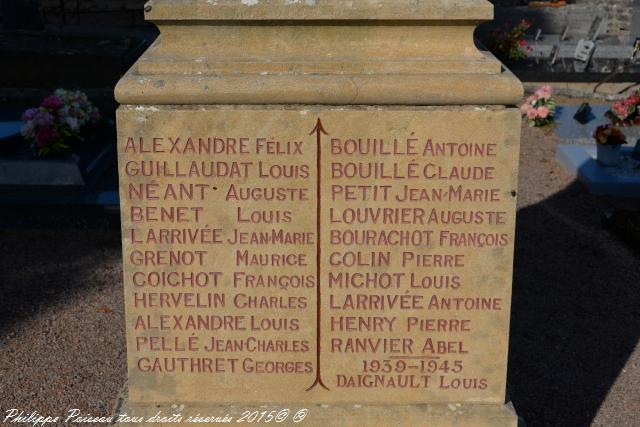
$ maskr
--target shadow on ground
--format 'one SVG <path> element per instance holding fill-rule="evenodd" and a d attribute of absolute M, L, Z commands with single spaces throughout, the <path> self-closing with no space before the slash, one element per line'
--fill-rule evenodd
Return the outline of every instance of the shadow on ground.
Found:
<path fill-rule="evenodd" d="M 578 182 L 572 184 L 540 202 L 522 208 L 518 211 L 509 368 L 511 394 L 519 413 L 530 426 L 589 426 L 606 398 L 624 407 L 624 399 L 607 396 L 640 338 L 640 256 L 600 226 L 600 216 L 604 211 L 615 208 L 640 209 L 640 200 L 611 199 L 591 196 Z M 1 211 L 0 217 L 0 293 L 0 335 L 30 321 L 42 311 L 72 301 L 75 307 L 67 307 L 63 319 L 58 318 L 63 311 L 42 321 L 62 323 L 52 327 L 54 338 L 64 344 L 64 349 L 52 349 L 42 356 L 31 348 L 49 348 L 53 342 L 46 337 L 33 344 L 35 338 L 28 338 L 34 328 L 52 329 L 48 326 L 27 326 L 15 339 L 16 350 L 27 345 L 23 358 L 35 352 L 30 378 L 35 377 L 33 385 L 16 388 L 5 385 L 17 395 L 6 397 L 10 403 L 40 402 L 58 410 L 73 402 L 82 408 L 106 411 L 124 376 L 124 328 L 120 284 L 120 236 L 117 225 L 107 225 L 99 215 L 93 217 L 85 212 L 61 212 L 59 216 L 29 211 Z M 78 371 L 62 353 L 69 350 L 82 352 L 89 360 L 83 364 L 83 381 L 51 380 L 47 377 L 62 372 L 61 378 Z M 23 361 L 5 354 L 10 383 L 18 380 L 14 374 Z M 95 313 L 104 300 L 117 313 L 117 317 Z M 65 393 L 53 393 L 69 399 L 51 398 L 53 391 L 58 389 L 66 383 Z M 111 351 L 108 361 L 96 348 Z M 47 394 L 37 396 L 38 380 Z M 113 378 L 110 388 L 105 389 L 104 378 Z M 70 328 L 83 328 L 77 333 L 63 334 Z M 92 404 L 81 399 L 97 399 L 101 404 Z M 604 425 L 629 425 L 624 422 Z M 70 359 L 81 357 L 77 352 Z"/>
<path fill-rule="evenodd" d="M 120 231 L 117 217 L 113 215 L 104 215 L 102 209 L 95 209 L 64 207 L 36 207 L 22 208 L 2 206 L 0 210 L 0 296 L 0 335 L 17 323 L 28 319 L 39 311 L 73 299 L 73 295 L 95 286 L 108 286 L 95 276 L 103 274 L 105 269 L 112 269 L 114 260 L 120 258 Z"/>
<path fill-rule="evenodd" d="M 509 366 L 509 380 L 512 396 L 520 416 L 524 418 L 528 426 L 589 426 L 634 349 L 640 336 L 640 256 L 604 230 L 600 224 L 600 216 L 605 210 L 615 208 L 640 209 L 640 200 L 609 199 L 589 195 L 581 184 L 574 182 L 570 186 L 539 203 L 520 209 L 518 213 Z"/>

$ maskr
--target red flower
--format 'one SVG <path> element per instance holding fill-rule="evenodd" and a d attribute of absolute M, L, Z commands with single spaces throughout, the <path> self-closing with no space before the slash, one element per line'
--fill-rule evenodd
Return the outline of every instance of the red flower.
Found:
<path fill-rule="evenodd" d="M 44 127 L 38 131 L 36 137 L 37 147 L 43 147 L 52 144 L 58 137 L 56 130 L 52 127 Z"/>
<path fill-rule="evenodd" d="M 632 95 L 628 98 L 630 102 L 630 103 L 635 104 L 640 104 L 640 95 Z"/>
<path fill-rule="evenodd" d="M 52 95 L 47 97 L 42 101 L 41 106 L 45 108 L 57 110 L 63 107 L 64 103 L 56 96 Z"/>
<path fill-rule="evenodd" d="M 610 125 L 602 125 L 597 127 L 593 135 L 597 142 L 603 145 L 611 145 L 615 146 L 622 145 L 627 143 L 625 136 L 620 129 L 614 126 Z"/>
<path fill-rule="evenodd" d="M 528 44 L 529 43 L 525 40 L 520 40 L 519 43 L 520 46 L 523 47 L 527 46 Z"/>

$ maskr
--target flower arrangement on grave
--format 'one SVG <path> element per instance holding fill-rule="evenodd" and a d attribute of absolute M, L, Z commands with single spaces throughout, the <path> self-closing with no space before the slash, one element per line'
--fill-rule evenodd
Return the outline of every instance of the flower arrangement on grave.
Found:
<path fill-rule="evenodd" d="M 603 125 L 596 128 L 594 135 L 593 135 L 596 141 L 597 149 L 597 162 L 604 166 L 615 166 L 621 162 L 621 145 L 626 144 L 627 142 L 625 135 L 619 128 L 613 125 Z"/>
<path fill-rule="evenodd" d="M 620 126 L 640 125 L 640 89 L 628 96 L 624 99 L 614 103 L 609 112 L 609 115 L 612 120 L 613 124 Z"/>
<path fill-rule="evenodd" d="M 29 143 L 37 156 L 44 156 L 69 150 L 71 142 L 82 141 L 81 132 L 86 125 L 96 123 L 100 118 L 99 110 L 88 99 L 87 95 L 80 91 L 72 91 L 58 88 L 52 95 L 45 97 L 38 107 L 27 109 L 22 116 L 23 125 L 21 131 L 22 135 Z"/>
<path fill-rule="evenodd" d="M 534 94 L 526 98 L 525 102 L 520 107 L 522 115 L 525 120 L 530 127 L 541 127 L 549 125 L 554 122 L 556 113 L 556 102 L 553 98 L 553 90 L 551 86 L 545 85 L 536 90 Z"/>
<path fill-rule="evenodd" d="M 532 49 L 524 38 L 525 33 L 531 28 L 532 24 L 529 20 L 523 20 L 512 28 L 508 22 L 501 28 L 492 30 L 489 36 L 488 43 L 489 48 L 495 55 L 504 60 L 516 61 L 527 58 Z"/>
<path fill-rule="evenodd" d="M 597 127 L 593 135 L 599 145 L 608 146 L 619 146 L 623 145 L 627 143 L 626 137 L 622 131 L 618 127 L 611 125 L 602 125 Z"/>

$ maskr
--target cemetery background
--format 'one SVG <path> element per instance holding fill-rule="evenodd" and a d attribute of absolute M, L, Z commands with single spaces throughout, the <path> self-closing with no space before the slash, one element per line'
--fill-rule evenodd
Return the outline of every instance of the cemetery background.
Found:
<path fill-rule="evenodd" d="M 640 326 L 640 292 L 640 261 L 637 252 L 601 226 L 601 214 L 612 209 L 640 210 L 640 200 L 592 196 L 554 161 L 558 138 L 537 129 L 523 128 L 509 366 L 510 393 L 520 415 L 531 425 L 640 425 L 640 349 L 638 345 Z M 68 207 L 3 205 L 0 216 L 0 409 L 14 406 L 55 413 L 72 406 L 96 414 L 108 414 L 126 377 L 120 238 L 117 216 L 94 206 Z M 126 32 L 140 33 L 139 2 L 118 2 L 83 3 L 92 13 L 66 8 L 64 18 L 53 2 L 43 2 L 51 22 L 67 22 L 77 16 L 91 23 L 126 23 Z M 18 97 L 19 87 L 4 87 L 4 109 L 22 109 L 56 84 L 56 77 Z M 113 108 L 108 89 L 109 78 L 119 77 L 117 72 L 82 84 L 107 113 Z M 592 98 L 560 98 L 563 103 L 579 103 Z M 153 30 L 144 29 L 141 39 L 153 37 Z M 73 85 L 75 69 L 69 69 L 68 82 Z M 622 1 L 612 5 L 624 9 L 629 2 Z M 626 15 L 621 13 L 617 19 L 623 23 Z M 94 84 L 108 86 L 102 90 Z"/>

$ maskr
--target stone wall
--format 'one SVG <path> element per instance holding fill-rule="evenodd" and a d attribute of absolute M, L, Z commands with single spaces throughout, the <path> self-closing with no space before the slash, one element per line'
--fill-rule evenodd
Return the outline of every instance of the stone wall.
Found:
<path fill-rule="evenodd" d="M 65 0 L 61 2 L 60 0 L 40 0 L 41 8 L 46 22 L 52 24 L 63 24 L 61 23 L 86 25 L 99 24 L 120 26 L 139 25 L 144 24 L 143 11 L 143 7 L 147 0 Z M 64 3 L 64 8 L 60 5 Z"/>
<path fill-rule="evenodd" d="M 579 3 L 590 4 L 601 7 L 607 12 L 609 19 L 609 33 L 627 32 L 631 30 L 631 23 L 633 11 L 632 9 L 635 3 L 636 8 L 640 8 L 640 1 L 636 0 L 609 0 L 605 1 L 599 0 L 584 0 Z M 636 13 L 640 13 L 640 10 L 636 9 Z"/>
<path fill-rule="evenodd" d="M 640 0 L 576 0 L 568 2 L 580 5 L 597 6 L 607 12 L 609 19 L 608 34 L 626 34 L 631 30 L 632 8 L 634 5 L 640 9 Z M 520 6 L 526 6 L 530 0 L 489 0 L 495 5 L 499 7 Z"/>

